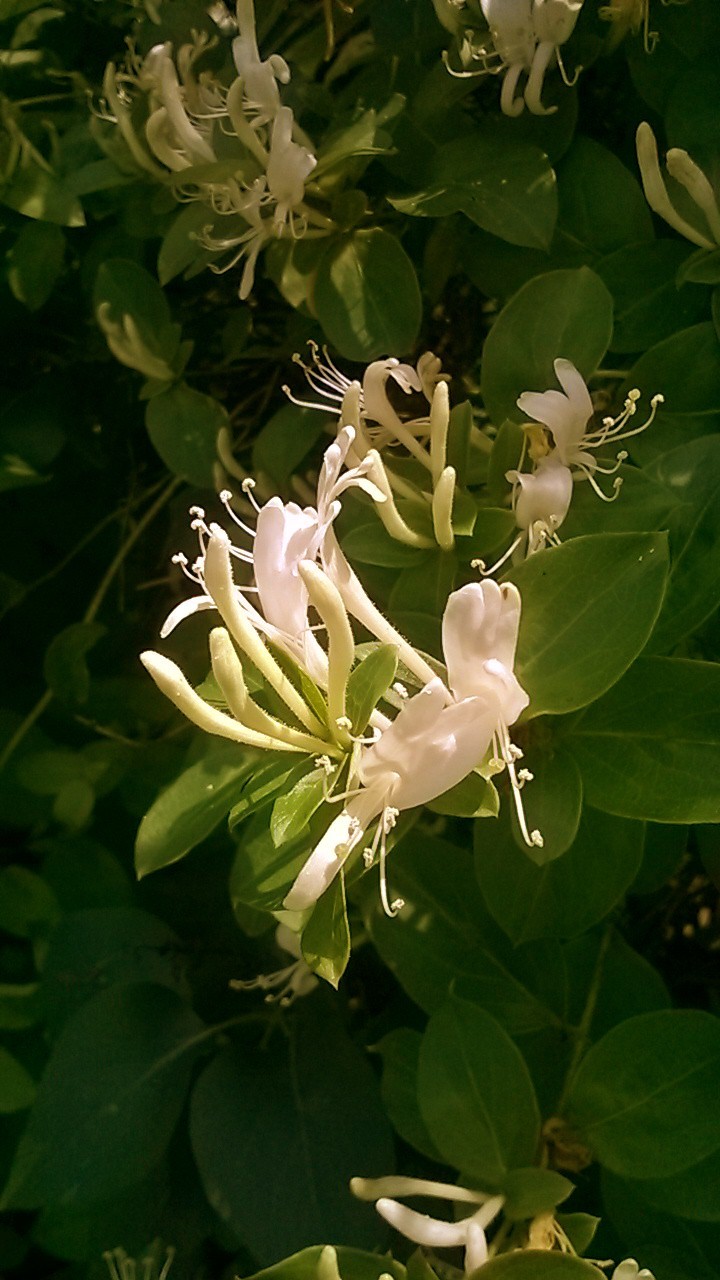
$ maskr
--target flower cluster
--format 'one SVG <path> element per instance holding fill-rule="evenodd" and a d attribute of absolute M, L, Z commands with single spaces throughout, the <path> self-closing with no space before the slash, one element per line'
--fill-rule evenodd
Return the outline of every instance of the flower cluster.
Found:
<path fill-rule="evenodd" d="M 382 1218 L 413 1243 L 433 1249 L 464 1248 L 464 1274 L 469 1277 L 495 1256 L 496 1246 L 488 1243 L 487 1230 L 496 1222 L 505 1204 L 505 1196 L 457 1185 L 403 1176 L 388 1176 L 375 1179 L 351 1178 L 350 1189 L 358 1199 L 375 1203 L 375 1208 Z M 574 1255 L 575 1249 L 553 1214 L 539 1214 L 526 1228 L 519 1227 L 510 1252 L 526 1249 L 554 1251 Z M 401 1203 L 401 1199 L 414 1197 L 443 1200 L 459 1206 L 472 1207 L 472 1212 L 451 1222 L 418 1212 Z M 636 1261 L 630 1258 L 623 1261 L 614 1270 L 609 1280 L 655 1280 L 648 1269 L 640 1270 Z M 507 1226 L 501 1232 L 507 1235 Z"/>
<path fill-rule="evenodd" d="M 703 249 L 714 250 L 720 245 L 720 211 L 717 194 L 710 180 L 686 151 L 680 148 L 669 148 L 665 158 L 668 178 L 664 178 L 660 167 L 657 144 L 651 127 L 646 121 L 639 125 L 636 136 L 637 154 L 645 195 L 650 207 L 685 238 Z"/>
<path fill-rule="evenodd" d="M 239 292 L 244 299 L 252 289 L 258 255 L 274 239 L 324 235 L 334 228 L 331 220 L 306 200 L 306 185 L 317 163 L 311 144 L 280 96 L 280 87 L 291 79 L 286 61 L 275 53 L 263 61 L 257 45 L 253 0 L 237 0 L 238 33 L 231 46 L 237 76 L 228 87 L 210 71 L 197 68 L 211 43 L 206 35 L 193 32 L 191 42 L 180 46 L 175 56 L 169 43 L 155 45 L 143 60 L 131 52 L 125 67 L 108 64 L 104 79 L 104 116 L 116 124 L 136 165 L 156 179 L 169 181 L 178 200 L 197 201 L 208 208 L 209 222 L 196 236 L 212 259 L 210 266 L 217 271 L 226 271 L 244 260 Z M 137 97 L 145 98 L 144 125 L 137 126 Z"/>
<path fill-rule="evenodd" d="M 567 76 L 560 48 L 572 35 L 584 0 L 481 0 L 482 11 L 489 28 L 489 39 L 463 23 L 461 8 L 450 1 L 442 6 L 436 1 L 436 8 L 444 24 L 460 34 L 460 59 L 464 70 L 452 74 L 473 75 L 488 73 L 503 75 L 500 103 L 503 113 L 512 117 L 520 116 L 526 106 L 533 115 L 545 115 L 556 112 L 557 106 L 544 106 L 542 99 L 545 75 L 550 67 L 557 65 L 564 82 L 568 87 L 575 83 L 582 68 L 577 68 L 572 78 Z M 517 93 L 522 80 L 522 91 Z"/>
<path fill-rule="evenodd" d="M 650 425 L 663 398 L 660 393 L 652 397 L 650 415 L 639 425 L 631 425 L 641 396 L 636 388 L 629 392 L 622 411 L 617 417 L 605 417 L 599 426 L 593 426 L 595 409 L 585 381 L 570 361 L 561 358 L 554 361 L 555 374 L 563 391 L 552 389 L 542 392 L 524 392 L 517 400 L 518 408 L 534 421 L 526 425 L 523 451 L 518 468 L 508 472 L 506 477 L 512 485 L 512 505 L 519 533 L 503 557 L 489 572 L 493 572 L 516 551 L 532 554 L 548 544 L 559 542 L 557 531 L 567 516 L 575 482 L 587 480 L 600 498 L 606 502 L 618 497 L 623 480 L 616 473 L 627 457 L 626 450 L 619 451 L 612 463 L 606 466 L 594 455 L 642 432 Z M 604 493 L 597 476 L 614 476 L 611 493 Z M 527 457 L 533 465 L 530 470 L 523 470 Z"/>
<path fill-rule="evenodd" d="M 393 627 L 371 600 L 345 557 L 333 528 L 346 489 L 364 489 L 381 511 L 388 501 L 389 482 L 376 483 L 379 454 L 367 445 L 367 414 L 388 429 L 378 407 L 389 372 L 404 380 L 416 374 L 388 361 L 384 374 L 371 365 L 363 386 L 351 382 L 344 391 L 337 439 L 327 448 L 318 480 L 316 506 L 303 508 L 275 497 L 257 509 L 255 529 L 235 515 L 228 492 L 221 495 L 227 511 L 251 548 L 235 545 L 225 529 L 194 507 L 193 524 L 199 539 L 199 554 L 191 567 L 183 555 L 175 557 L 200 593 L 173 609 L 161 633 L 166 637 L 188 614 L 215 609 L 225 625 L 210 632 L 211 667 L 226 710 L 201 698 L 170 659 L 150 651 L 141 658 L 158 686 L 192 722 L 209 732 L 254 748 L 319 757 L 328 775 L 328 787 L 344 789 L 326 797 L 342 805 L 283 898 L 286 911 L 303 912 L 311 909 L 356 852 L 368 866 L 379 860 L 382 904 L 389 915 L 403 904 L 388 897 L 385 868 L 387 838 L 400 812 L 431 802 L 484 764 L 490 774 L 506 767 L 513 790 L 521 829 L 528 844 L 542 844 L 541 833 L 527 831 L 520 792 L 528 771 L 515 769 L 522 752 L 511 742 L 509 730 L 530 701 L 513 671 L 521 605 L 517 588 L 492 582 L 469 583 L 450 594 L 441 626 L 446 678 Z M 348 713 L 347 689 L 356 647 L 351 618 L 382 643 L 392 645 L 418 688 L 411 696 L 400 686 L 396 715 L 375 709 L 366 725 L 353 725 Z M 286 708 L 282 720 L 250 697 L 243 671 L 243 657 L 249 661 Z M 322 693 L 322 716 L 291 681 L 267 642 L 280 648 Z M 254 580 L 245 586 L 234 581 L 233 562 L 248 565 Z M 374 827 L 371 843 L 363 848 L 365 833 Z M 436 381 L 433 404 L 443 384 Z M 320 624 L 309 621 L 311 608 Z"/>

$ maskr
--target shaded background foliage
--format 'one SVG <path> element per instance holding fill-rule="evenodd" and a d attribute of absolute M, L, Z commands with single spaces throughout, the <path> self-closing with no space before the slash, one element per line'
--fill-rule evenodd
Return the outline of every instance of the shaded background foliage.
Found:
<path fill-rule="evenodd" d="M 611 53 L 596 6 L 587 0 L 572 46 L 585 70 L 576 90 L 556 87 L 558 113 L 510 122 L 498 113 L 496 80 L 452 80 L 439 59 L 447 39 L 427 0 L 368 0 L 336 15 L 338 51 L 325 63 L 324 9 L 312 3 L 271 4 L 259 14 L 263 48 L 280 50 L 293 66 L 293 104 L 311 135 L 394 98 L 383 153 L 349 173 L 333 237 L 268 251 L 251 299 L 238 302 L 236 275 L 197 271 L 175 199 L 134 172 L 95 116 L 105 65 L 132 35 L 142 52 L 163 38 L 180 43 L 193 26 L 217 35 L 218 7 L 191 0 L 142 5 L 0 0 L 3 404 L 0 413 L 0 484 L 6 493 L 6 554 L 0 573 L 5 678 L 0 809 L 6 830 L 0 879 L 0 1152 L 4 1187 L 0 1271 L 13 1277 L 102 1275 L 101 1251 L 119 1245 L 138 1254 L 156 1235 L 178 1248 L 177 1277 L 247 1274 L 319 1241 L 371 1250 L 388 1246 L 384 1225 L 345 1191 L 350 1175 L 454 1169 L 485 1183 L 535 1162 L 540 1120 L 561 1112 L 578 1127 L 603 1168 L 561 1154 L 557 1162 L 579 1185 L 569 1210 L 604 1217 L 592 1256 L 635 1254 L 663 1280 L 717 1280 L 720 1129 L 717 1114 L 717 885 L 719 869 L 717 610 L 720 377 L 716 266 L 650 216 L 636 173 L 633 126 L 648 117 L 661 137 L 711 165 L 720 143 L 716 56 L 720 18 L 713 0 L 652 9 L 659 44 L 650 56 L 633 37 Z M 564 529 L 569 544 L 551 571 L 540 557 L 512 571 L 528 610 L 519 658 L 539 714 L 526 743 L 549 836 L 543 865 L 529 861 L 507 816 L 477 823 L 474 868 L 466 820 L 426 813 L 393 853 L 393 882 L 412 910 L 389 922 L 363 881 L 351 909 L 355 951 L 338 994 L 324 987 L 286 1012 L 229 989 L 228 982 L 279 966 L 268 918 L 242 880 L 245 827 L 238 862 L 221 820 L 247 783 L 235 751 L 188 732 L 139 669 L 136 657 L 184 589 L 168 557 L 187 542 L 186 507 L 199 498 L 215 510 L 218 430 L 270 493 L 298 494 L 291 476 L 313 471 L 328 422 L 285 401 L 283 383 L 302 384 L 290 360 L 309 338 L 328 341 L 349 373 L 376 356 L 434 349 L 454 378 L 453 395 L 500 428 L 491 457 L 465 456 L 467 487 L 486 481 L 472 555 L 500 549 L 509 534 L 502 475 L 514 458 L 520 391 L 550 384 L 554 356 L 570 358 L 614 404 L 633 386 L 666 395 L 656 422 L 634 447 L 621 502 L 605 509 L 580 491 Z M 345 512 L 344 536 L 372 587 L 419 644 L 431 644 L 453 577 L 442 554 L 391 549 L 361 507 Z M 133 316 L 148 348 L 172 368 L 168 386 L 152 387 L 112 357 L 96 315 L 101 304 Z M 137 883 L 132 850 L 142 816 L 181 774 L 158 839 L 193 851 Z M 542 663 L 533 654 L 580 580 L 593 583 L 595 613 Z M 518 1132 L 492 1133 L 466 1102 L 500 1063 L 493 1116 L 526 1116 Z M 197 625 L 177 637 L 184 668 L 199 682 L 206 674 L 205 629 Z M 637 547 L 663 553 L 669 533 L 670 585 L 636 570 Z M 637 1088 L 636 1071 L 664 1089 L 674 1128 Z M 344 1276 L 378 1276 L 389 1263 L 340 1254 Z M 210 773 L 228 802 L 209 813 L 195 794 Z M 462 1042 L 478 1079 L 458 1081 L 453 1036 Z M 635 1111 L 632 1129 L 612 1121 L 623 1105 Z M 687 1066 L 696 1072 L 690 1090 L 676 1084 Z"/>

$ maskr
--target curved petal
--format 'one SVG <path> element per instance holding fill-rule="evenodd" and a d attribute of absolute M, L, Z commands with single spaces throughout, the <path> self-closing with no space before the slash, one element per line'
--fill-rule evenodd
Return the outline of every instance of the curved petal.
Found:
<path fill-rule="evenodd" d="M 584 379 L 572 362 L 563 358 L 559 358 L 554 361 L 555 374 L 562 388 L 579 417 L 583 416 L 586 424 L 594 412 L 594 408 L 590 394 Z"/>
<path fill-rule="evenodd" d="M 572 499 L 573 479 L 571 469 L 557 461 L 542 460 L 533 473 L 514 473 L 515 482 L 518 487 L 514 506 L 516 521 L 520 529 L 529 530 L 537 521 L 550 529 L 557 529 L 564 521 Z"/>
<path fill-rule="evenodd" d="M 516 647 L 521 605 L 519 593 L 511 584 L 500 585 L 490 579 L 480 583 L 469 584 L 450 595 L 443 617 L 442 628 L 443 651 L 447 665 L 450 686 L 456 698 L 470 697 L 483 691 L 482 663 L 495 658 L 512 670 Z"/>
<path fill-rule="evenodd" d="M 160 629 L 160 637 L 164 639 L 183 621 L 188 617 L 198 612 L 216 608 L 215 603 L 209 595 L 202 595 L 188 598 L 173 608 Z"/>

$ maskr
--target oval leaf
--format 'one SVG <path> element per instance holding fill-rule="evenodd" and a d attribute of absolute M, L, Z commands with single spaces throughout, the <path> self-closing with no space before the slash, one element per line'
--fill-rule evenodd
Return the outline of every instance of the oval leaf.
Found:
<path fill-rule="evenodd" d="M 531 1165 L 537 1153 L 540 1119 L 534 1088 L 522 1055 L 498 1023 L 487 1012 L 466 1000 L 452 996 L 430 1019 L 420 1050 L 418 1073 L 418 1096 L 421 1113 L 432 1139 L 446 1161 L 462 1171 L 491 1184 L 501 1182 L 511 1169 Z"/>
<path fill-rule="evenodd" d="M 662 604 L 667 574 L 667 540 L 664 534 L 605 534 L 578 538 L 529 558 L 507 576 L 522 592 L 522 612 L 515 672 L 531 698 L 528 714 L 559 713 L 577 709 L 598 698 L 620 678 L 647 643 Z"/>
<path fill-rule="evenodd" d="M 556 385 L 553 362 L 557 358 L 569 359 L 586 378 L 597 368 L 611 341 L 613 310 L 612 299 L 605 285 L 588 267 L 575 270 L 558 270 L 532 279 L 516 293 L 500 314 L 490 331 L 484 347 L 482 370 L 482 394 L 491 419 L 499 426 L 507 418 L 523 420 L 516 401 L 523 391 L 543 391 Z"/>
<path fill-rule="evenodd" d="M 682 1171 L 720 1148 L 720 1094 L 717 1087 L 720 1070 L 720 1019 L 698 1010 L 663 1010 L 633 1017 L 611 1029 L 584 1057 L 574 1079 L 567 1104 L 567 1118 L 580 1129 L 601 1162 L 615 1173 L 634 1178 L 660 1178 Z"/>
<path fill-rule="evenodd" d="M 412 349 L 416 341 L 421 319 L 421 300 L 419 286 L 413 265 L 397 239 L 385 231 L 377 229 L 358 231 L 340 243 L 329 248 L 320 261 L 315 285 L 314 302 L 318 317 L 329 340 L 346 359 L 365 362 L 392 354 L 400 355 Z"/>

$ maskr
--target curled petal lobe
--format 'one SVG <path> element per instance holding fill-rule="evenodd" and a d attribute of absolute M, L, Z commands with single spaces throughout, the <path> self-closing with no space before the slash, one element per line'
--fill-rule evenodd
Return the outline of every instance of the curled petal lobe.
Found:
<path fill-rule="evenodd" d="M 492 657 L 512 670 L 516 649 L 521 607 L 519 592 L 510 584 L 500 585 L 490 579 L 480 583 L 469 584 L 450 595 L 443 618 L 442 640 L 450 684 L 455 696 L 461 698 L 471 697 L 483 689 L 481 668 L 483 663 Z"/>

